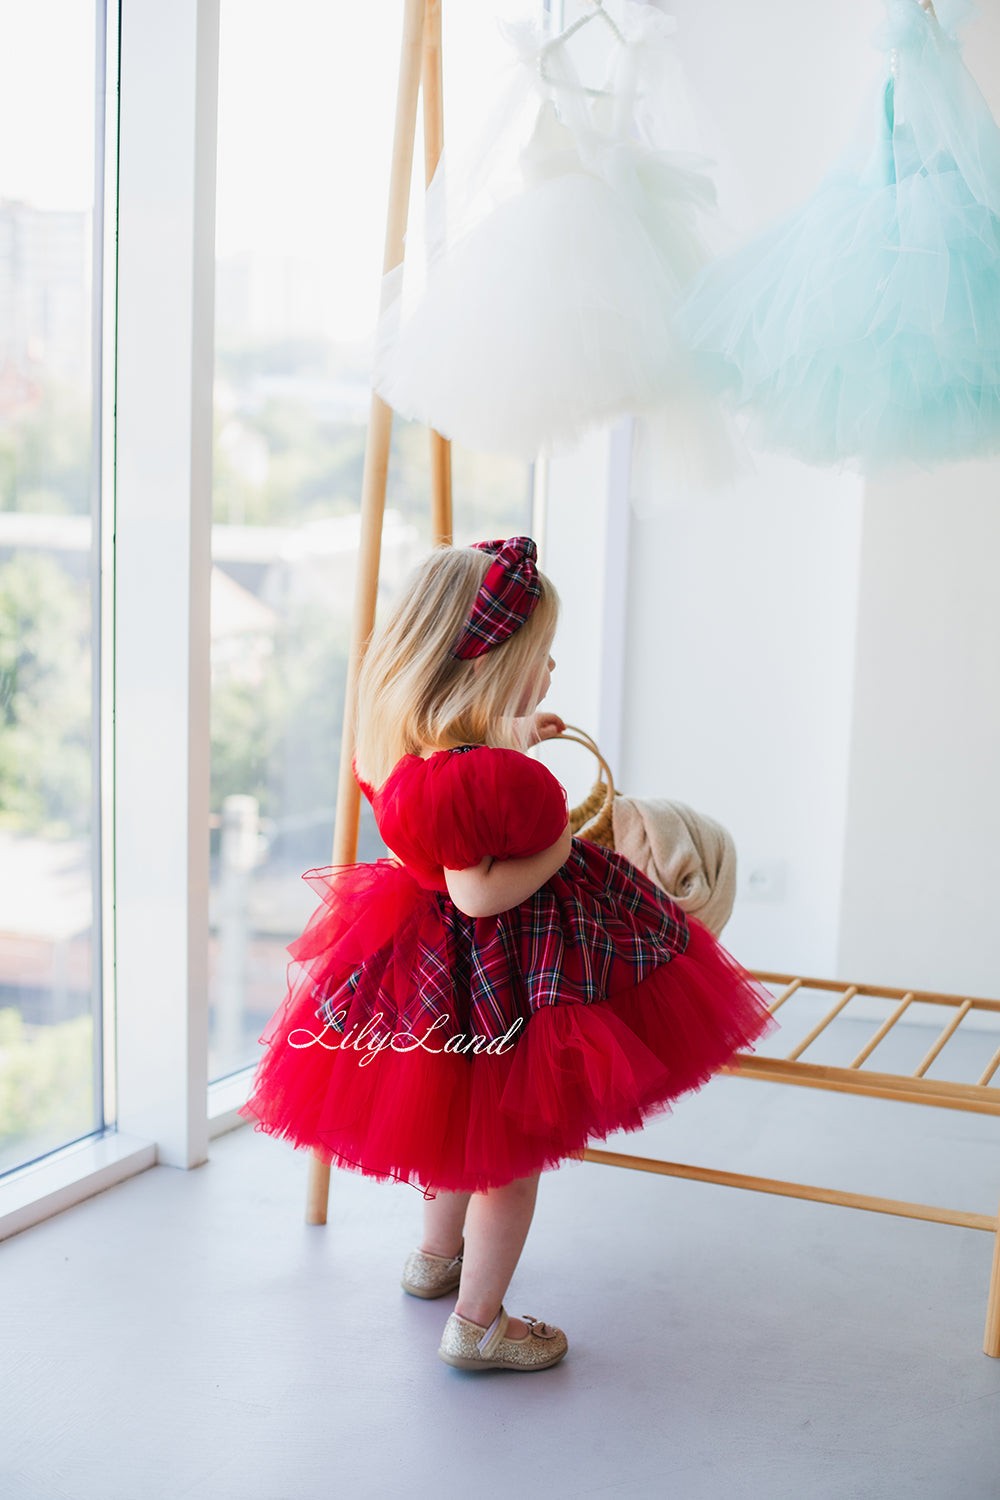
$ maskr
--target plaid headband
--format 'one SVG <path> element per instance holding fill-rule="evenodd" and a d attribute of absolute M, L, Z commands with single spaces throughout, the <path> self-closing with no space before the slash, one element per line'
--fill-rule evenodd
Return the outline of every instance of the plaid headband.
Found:
<path fill-rule="evenodd" d="M 452 656 L 464 660 L 477 657 L 508 640 L 533 612 L 542 595 L 536 567 L 537 552 L 534 542 L 528 536 L 475 544 L 479 549 L 496 555 L 479 590 L 469 616 L 451 651 Z"/>

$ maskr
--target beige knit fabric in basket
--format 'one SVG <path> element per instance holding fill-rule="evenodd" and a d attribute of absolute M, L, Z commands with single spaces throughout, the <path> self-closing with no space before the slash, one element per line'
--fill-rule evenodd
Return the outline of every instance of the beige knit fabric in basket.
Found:
<path fill-rule="evenodd" d="M 696 917 L 717 937 L 730 917 L 736 894 L 736 854 L 732 837 L 721 825 L 681 803 L 658 799 L 635 799 L 618 795 L 613 802 L 614 847 L 670 896 L 686 912 Z"/>

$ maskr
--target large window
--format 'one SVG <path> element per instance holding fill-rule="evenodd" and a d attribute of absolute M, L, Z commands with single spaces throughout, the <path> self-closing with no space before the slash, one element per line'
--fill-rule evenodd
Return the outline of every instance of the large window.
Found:
<path fill-rule="evenodd" d="M 0 51 L 0 135 L 7 145 L 0 158 L 0 1172 L 96 1130 L 102 1123 L 99 923 L 100 823 L 97 793 L 99 550 L 94 328 L 99 326 L 100 247 L 94 232 L 98 196 L 103 19 L 93 0 L 5 0 L 0 9 L 5 46 Z"/>
<path fill-rule="evenodd" d="M 301 928 L 313 900 L 300 875 L 330 860 L 338 772 L 345 670 L 393 125 L 402 3 L 332 7 L 326 0 L 287 0 L 276 26 L 274 0 L 224 0 L 221 11 L 217 241 L 214 503 L 212 598 L 212 818 L 211 1073 L 215 1078 L 257 1061 L 259 1031 L 283 994 L 287 944 Z M 510 51 L 495 25 L 498 12 L 519 18 L 541 12 L 531 0 L 509 0 L 506 5 L 444 6 L 445 138 L 462 142 L 482 128 L 482 78 L 494 76 Z M 430 543 L 428 442 L 423 428 L 395 423 L 381 579 L 387 593 Z M 524 530 L 530 513 L 530 471 L 519 463 L 454 452 L 455 529 L 458 542 Z M 421 214 L 423 151 L 417 140 L 411 222 Z M 360 858 L 374 858 L 381 851 L 373 822 L 362 822 Z"/>
<path fill-rule="evenodd" d="M 214 135 L 212 6 L 125 7 L 106 38 L 105 0 L 0 0 L 0 122 L 8 148 L 0 157 L 0 1173 L 26 1165 L 101 1130 L 117 1082 L 123 1161 L 155 1139 L 165 1160 L 197 1160 L 202 1147 L 167 1140 L 186 1136 L 183 1076 L 198 1078 L 204 1060 L 197 964 L 176 960 L 165 983 L 148 963 L 151 913 L 175 954 L 197 929 L 201 881 L 181 882 L 186 850 L 203 850 L 201 813 L 184 831 L 171 769 L 187 759 L 195 788 L 207 739 L 196 693 L 177 686 L 176 661 L 196 684 L 200 657 L 186 655 L 183 608 L 166 633 L 146 594 L 190 542 L 191 621 L 202 607 L 201 541 L 180 511 L 196 490 L 182 473 L 204 401 L 187 339 L 197 329 L 212 191 L 191 167 L 191 144 Z M 307 917 L 311 898 L 300 874 L 331 857 L 345 668 L 404 0 L 347 8 L 316 0 L 274 0 L 222 0 L 219 83 L 211 667 L 210 1077 L 223 1078 L 257 1060 L 259 1031 L 283 993 L 287 945 Z M 540 0 L 501 0 L 491 7 L 445 6 L 446 139 L 466 145 L 484 126 L 482 86 L 511 55 L 495 21 L 539 16 Z M 381 577 L 386 596 L 430 542 L 429 445 L 423 428 L 395 423 Z M 460 542 L 527 528 L 533 474 L 523 464 L 454 451 L 455 534 Z M 101 526 L 101 472 L 117 462 L 117 543 L 123 559 L 115 600 L 115 814 L 100 804 L 102 756 L 109 785 L 111 677 L 110 588 L 100 587 L 112 526 Z M 115 193 L 105 188 L 103 122 L 120 111 L 117 157 L 112 149 L 121 245 L 116 282 L 105 271 L 102 226 Z M 101 886 L 110 888 L 111 840 L 102 871 L 101 819 L 129 876 L 118 892 L 116 950 L 102 953 Z M 116 1043 L 102 1036 L 101 973 L 117 963 L 120 1008 Z M 157 758 L 166 720 L 147 727 L 166 702 L 191 728 L 165 762 Z M 417 127 L 411 224 L 422 216 L 423 144 Z M 104 61 L 121 43 L 121 89 L 105 91 Z M 151 282 L 144 272 L 168 233 L 175 251 Z M 362 823 L 361 858 L 380 852 L 374 825 Z M 183 574 L 167 602 L 185 595 Z"/>

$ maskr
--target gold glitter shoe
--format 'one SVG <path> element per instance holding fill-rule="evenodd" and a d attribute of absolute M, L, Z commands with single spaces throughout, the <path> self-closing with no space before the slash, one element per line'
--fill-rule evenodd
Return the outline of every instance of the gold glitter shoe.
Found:
<path fill-rule="evenodd" d="M 457 1289 L 461 1275 L 463 1247 L 455 1257 L 450 1258 L 433 1255 L 417 1249 L 409 1255 L 405 1264 L 401 1284 L 402 1288 L 410 1295 L 426 1299 L 437 1298 Z"/>
<path fill-rule="evenodd" d="M 484 1328 L 454 1313 L 447 1320 L 438 1354 L 441 1359 L 454 1367 L 467 1370 L 502 1369 L 529 1371 L 545 1369 L 558 1363 L 566 1354 L 569 1345 L 563 1331 L 539 1321 L 528 1315 L 521 1315 L 529 1328 L 528 1334 L 519 1339 L 505 1338 L 509 1317 L 502 1305 L 490 1328 Z"/>

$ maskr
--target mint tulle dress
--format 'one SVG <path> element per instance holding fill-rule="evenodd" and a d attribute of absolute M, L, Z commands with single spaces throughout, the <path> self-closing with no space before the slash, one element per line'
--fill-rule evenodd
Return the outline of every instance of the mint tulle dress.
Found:
<path fill-rule="evenodd" d="M 887 51 L 887 79 L 879 97 L 874 140 L 827 174 L 799 212 L 706 269 L 690 287 L 676 323 L 710 383 L 750 416 L 749 435 L 758 445 L 786 451 L 814 464 L 848 464 L 871 474 L 910 459 L 923 466 L 1000 451 L 1000 131 L 962 58 L 955 31 L 976 9 L 964 0 L 936 0 L 936 19 L 915 0 L 886 0 L 887 19 L 878 39 Z"/>

